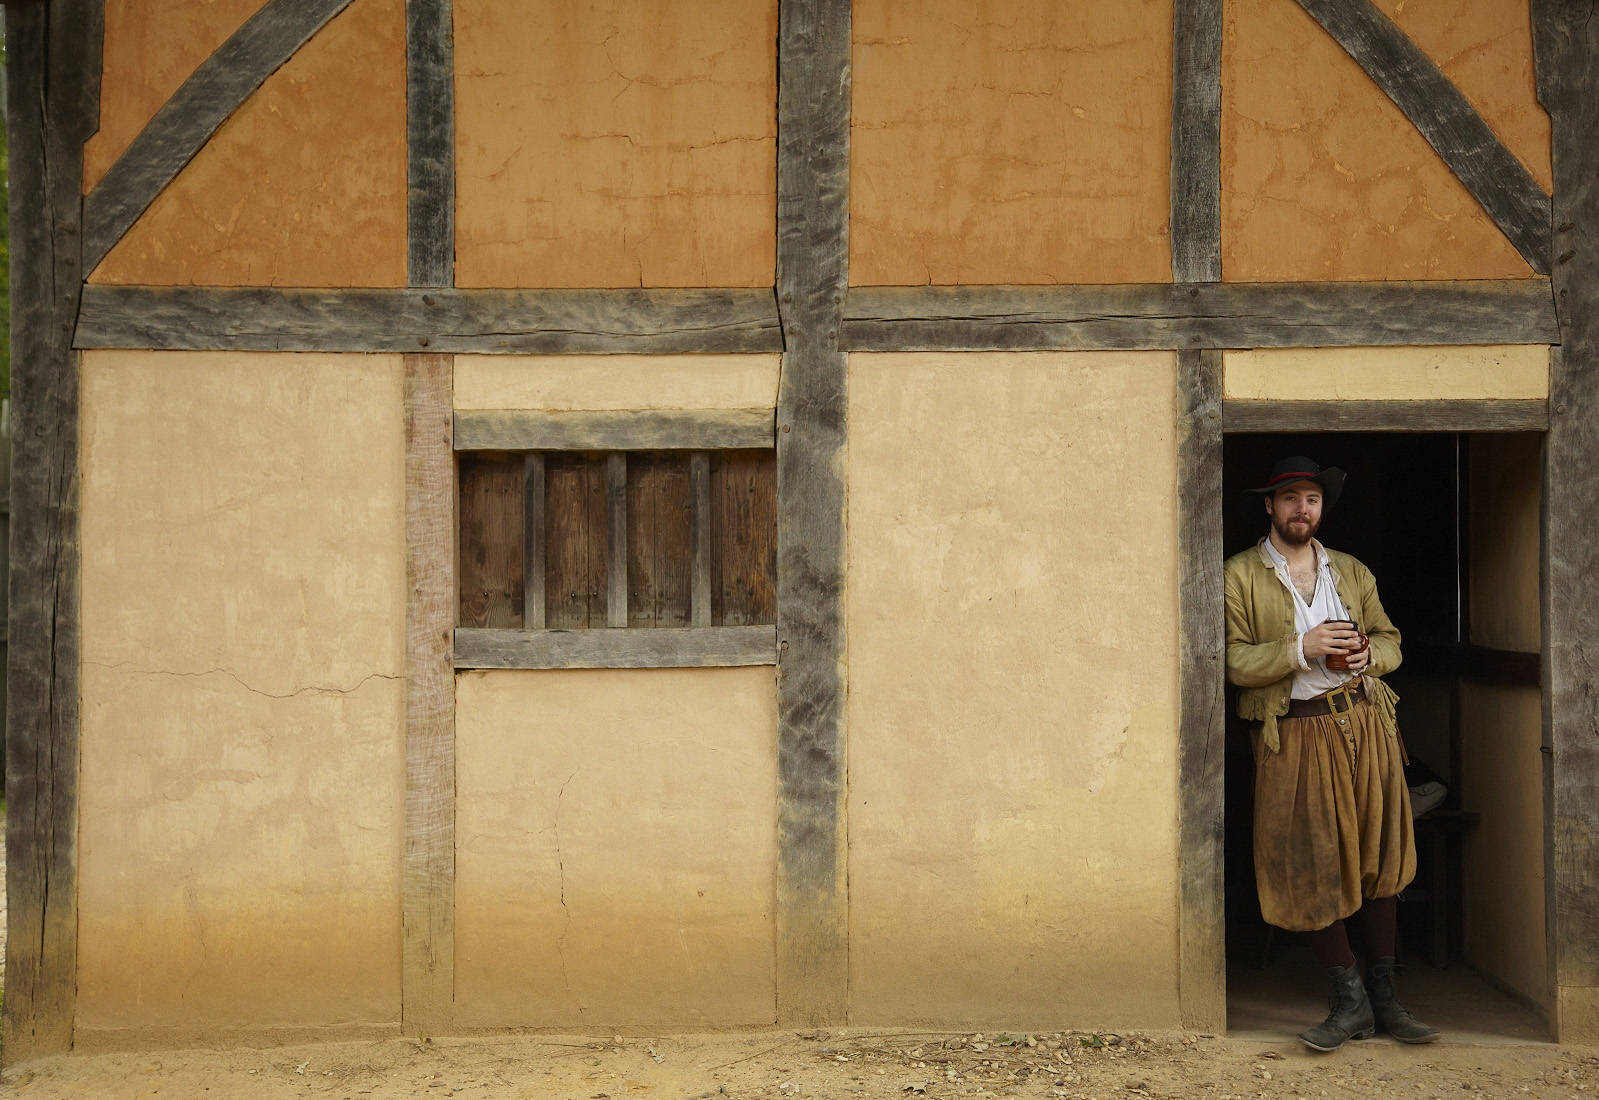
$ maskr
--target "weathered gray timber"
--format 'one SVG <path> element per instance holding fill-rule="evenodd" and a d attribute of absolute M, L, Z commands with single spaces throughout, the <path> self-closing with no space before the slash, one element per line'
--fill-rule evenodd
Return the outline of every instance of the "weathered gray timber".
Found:
<path fill-rule="evenodd" d="M 1321 401 L 1226 400 L 1223 406 L 1223 423 L 1227 432 L 1351 431 L 1418 432 L 1508 432 L 1545 430 L 1551 424 L 1547 400 L 1345 400 Z"/>
<path fill-rule="evenodd" d="M 607 456 L 606 476 L 607 554 L 607 628 L 624 628 L 628 626 L 627 537 L 627 455 L 619 453 L 612 453 Z"/>
<path fill-rule="evenodd" d="M 1202 1029 L 1225 1027 L 1224 754 L 1222 536 L 1222 364 L 1219 350 L 1179 352 L 1178 522 L 1181 552 L 1179 562 L 1179 903 L 1179 1007 L 1184 1027 Z"/>
<path fill-rule="evenodd" d="M 545 555 L 546 523 L 546 480 L 545 461 L 542 454 L 527 454 L 524 459 L 524 504 L 523 527 L 524 569 L 523 624 L 526 629 L 543 629 L 546 624 L 546 578 Z"/>
<path fill-rule="evenodd" d="M 410 287 L 450 287 L 454 280 L 454 129 L 453 0 L 406 0 L 408 236 L 407 268 Z"/>
<path fill-rule="evenodd" d="M 692 526 L 692 548 L 690 608 L 691 624 L 696 627 L 710 626 L 712 605 L 711 586 L 712 529 L 710 475 L 710 455 L 699 451 L 690 457 L 690 483 Z"/>
<path fill-rule="evenodd" d="M 1297 0 L 1401 109 L 1534 270 L 1542 275 L 1550 272 L 1551 201 L 1519 160 L 1501 142 L 1462 93 L 1414 43 L 1368 0 Z"/>
<path fill-rule="evenodd" d="M 562 630 L 532 630 L 461 628 L 455 629 L 454 666 L 459 669 L 481 668 L 510 669 L 701 667 L 769 665 L 777 663 L 777 633 L 773 626 L 719 626 L 711 627 Z"/>
<path fill-rule="evenodd" d="M 453 364 L 449 355 L 405 356 L 407 609 L 406 614 L 406 767 L 401 1026 L 407 1035 L 428 1036 L 449 1032 L 452 1023 L 454 975 L 454 689 L 451 638 L 457 599 L 455 571 L 455 463 L 450 444 Z"/>
<path fill-rule="evenodd" d="M 6 816 L 8 924 L 4 1009 L 4 1059 L 9 1064 L 71 1049 L 77 978 L 77 806 L 79 714 L 79 376 L 70 340 L 82 282 L 82 144 L 98 127 L 103 8 L 99 0 L 55 0 L 6 9 L 11 222 L 13 450 L 7 720 Z"/>
<path fill-rule="evenodd" d="M 542 290 L 171 288 L 87 286 L 75 345 L 82 348 L 497 353 L 718 353 L 782 351 L 782 332 L 771 291 L 758 289 Z"/>
<path fill-rule="evenodd" d="M 154 116 L 84 200 L 83 262 L 85 271 L 90 273 L 235 110 L 325 24 L 345 9 L 351 0 L 270 0 L 194 71 Z"/>
<path fill-rule="evenodd" d="M 513 410 L 464 411 L 455 414 L 454 447 L 462 451 L 505 450 L 674 450 L 771 448 L 773 444 L 773 411 L 768 408 L 747 409 L 582 411 L 556 412 Z"/>
<path fill-rule="evenodd" d="M 1546 524 L 1544 580 L 1547 744 L 1552 750 L 1551 807 L 1553 962 L 1559 989 L 1558 1025 L 1562 1041 L 1595 1042 L 1599 1025 L 1599 685 L 1599 539 L 1594 538 L 1594 516 L 1599 513 L 1599 110 L 1599 7 L 1591 0 L 1532 0 L 1538 98 L 1551 116 L 1553 137 L 1555 255 L 1553 276 L 1563 344 L 1552 365 L 1551 419 L 1545 451 Z"/>
<path fill-rule="evenodd" d="M 778 753 L 777 1011 L 780 1025 L 843 1023 L 847 1012 L 847 874 L 844 785 L 845 759 L 843 598 L 845 499 L 841 465 L 846 436 L 846 361 L 839 344 L 840 314 L 847 285 L 851 16 L 849 0 L 782 0 L 779 10 L 777 289 L 786 347 L 778 396 L 777 557 L 778 635 L 780 639 Z"/>
<path fill-rule="evenodd" d="M 1555 343 L 1559 337 L 1549 282 L 1543 278 L 1462 282 L 1126 284 L 1041 287 L 885 287 L 852 289 L 844 306 L 844 347 L 850 351 L 1171 349 L 1436 344 Z"/>
<path fill-rule="evenodd" d="M 1171 134 L 1171 187 L 1170 206 L 1173 279 L 1179 282 L 1213 282 L 1221 279 L 1220 159 L 1222 0 L 1176 0 L 1174 7 L 1174 68 Z"/>

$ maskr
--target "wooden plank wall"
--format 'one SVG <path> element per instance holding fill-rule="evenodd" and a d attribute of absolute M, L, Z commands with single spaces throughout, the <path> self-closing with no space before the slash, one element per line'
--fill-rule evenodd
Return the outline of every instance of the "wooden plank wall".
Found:
<path fill-rule="evenodd" d="M 574 629 L 768 625 L 776 623 L 776 462 L 773 450 L 711 452 L 546 452 L 535 457 L 542 468 L 543 498 L 535 502 L 526 495 L 526 459 L 522 454 L 462 452 L 459 465 L 458 625 L 468 628 Z M 524 597 L 527 585 L 543 585 L 542 623 L 528 623 Z M 704 622 L 696 622 L 694 588 L 696 561 L 704 567 Z M 613 580 L 625 584 L 625 623 L 611 620 Z M 613 514 L 612 460 L 621 462 L 622 509 Z M 704 496 L 694 493 L 693 468 L 698 461 L 706 467 Z M 526 571 L 529 544 L 539 549 L 538 573 Z M 621 562 L 613 559 L 619 521 Z M 533 511 L 544 517 L 536 525 L 527 519 Z"/>

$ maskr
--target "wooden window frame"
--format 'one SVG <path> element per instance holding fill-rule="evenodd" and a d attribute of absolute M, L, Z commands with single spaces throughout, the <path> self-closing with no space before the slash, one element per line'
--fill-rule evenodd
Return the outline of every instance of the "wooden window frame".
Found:
<path fill-rule="evenodd" d="M 457 669 L 515 669 L 717 667 L 777 665 L 777 625 L 711 625 L 711 453 L 717 450 L 775 450 L 774 409 L 741 409 L 584 411 L 564 412 L 516 410 L 461 411 L 454 414 L 453 448 L 457 454 L 486 451 L 523 453 L 524 490 L 523 541 L 524 563 L 523 628 L 455 627 L 452 665 Z M 689 627 L 630 628 L 628 611 L 627 454 L 643 452 L 689 451 L 692 551 Z M 545 454 L 562 450 L 606 453 L 606 626 L 584 628 L 545 628 Z"/>

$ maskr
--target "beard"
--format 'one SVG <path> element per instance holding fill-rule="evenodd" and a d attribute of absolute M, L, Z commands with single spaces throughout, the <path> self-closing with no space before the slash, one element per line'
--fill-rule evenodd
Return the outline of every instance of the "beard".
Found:
<path fill-rule="evenodd" d="M 1278 539 L 1285 546 L 1299 547 L 1306 545 L 1319 529 L 1319 523 L 1306 521 L 1297 524 L 1292 516 L 1280 521 L 1274 514 L 1271 518 L 1272 528 Z"/>

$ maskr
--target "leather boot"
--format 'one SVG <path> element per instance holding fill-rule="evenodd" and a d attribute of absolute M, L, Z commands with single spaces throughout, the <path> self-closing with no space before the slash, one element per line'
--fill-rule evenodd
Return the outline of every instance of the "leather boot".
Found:
<path fill-rule="evenodd" d="M 1335 1050 L 1349 1039 L 1363 1039 L 1375 1034 L 1375 1023 L 1372 1006 L 1356 965 L 1345 967 L 1334 967 L 1328 970 L 1330 988 L 1328 1000 L 1330 1013 L 1324 1021 L 1302 1033 L 1299 1037 L 1311 1049 L 1324 1052 Z"/>
<path fill-rule="evenodd" d="M 1375 1018 L 1381 1029 L 1400 1042 L 1410 1044 L 1423 1044 L 1435 1041 L 1441 1036 L 1435 1029 L 1417 1020 L 1398 1000 L 1394 981 L 1395 961 L 1391 956 L 1374 960 L 1369 970 L 1370 997 Z"/>

